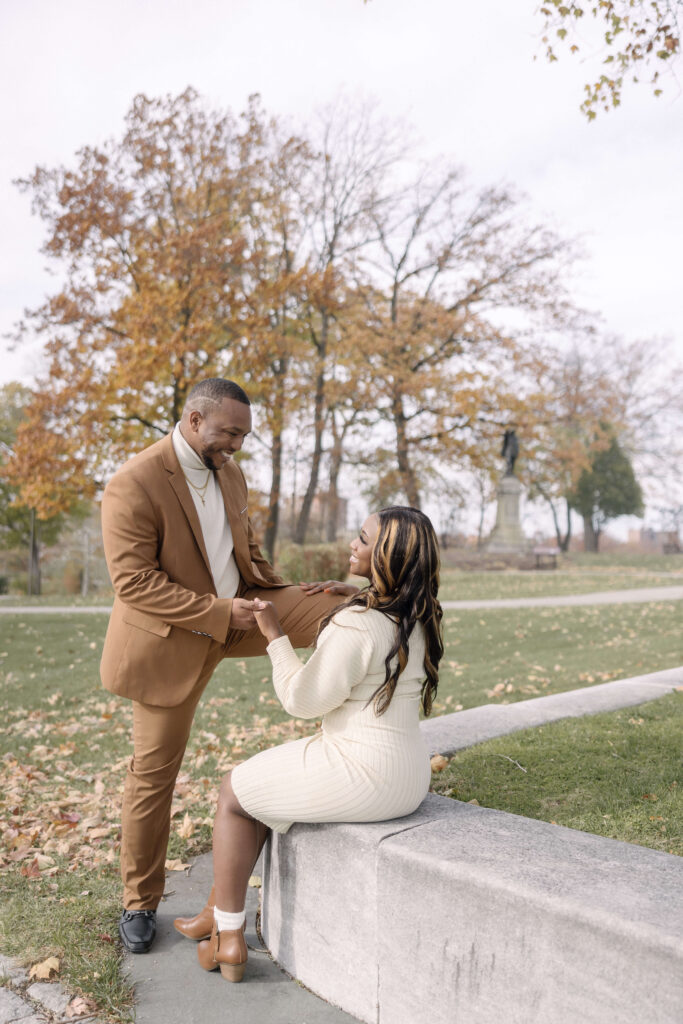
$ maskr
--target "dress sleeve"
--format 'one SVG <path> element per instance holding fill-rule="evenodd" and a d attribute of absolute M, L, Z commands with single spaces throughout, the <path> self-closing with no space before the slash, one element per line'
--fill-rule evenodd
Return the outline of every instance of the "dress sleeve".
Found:
<path fill-rule="evenodd" d="M 337 617 L 343 621 L 331 621 L 320 636 L 317 648 L 304 665 L 285 635 L 269 643 L 267 650 L 273 665 L 273 683 L 278 697 L 287 713 L 302 718 L 315 718 L 340 706 L 348 697 L 352 689 L 366 677 L 373 651 L 373 643 L 370 634 L 358 621 L 363 615 L 347 609 Z"/>

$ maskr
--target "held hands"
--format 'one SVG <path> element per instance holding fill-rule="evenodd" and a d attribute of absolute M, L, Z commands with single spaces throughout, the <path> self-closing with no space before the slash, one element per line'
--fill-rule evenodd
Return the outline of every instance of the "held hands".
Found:
<path fill-rule="evenodd" d="M 328 581 L 308 582 L 299 583 L 301 588 L 308 596 L 322 592 L 336 594 L 349 597 L 358 592 L 359 588 L 353 585 L 334 580 L 326 580 Z"/>
<path fill-rule="evenodd" d="M 233 598 L 230 619 L 230 628 L 242 630 L 248 630 L 252 628 L 256 625 L 256 621 L 253 610 L 253 602 L 240 598 Z"/>
<path fill-rule="evenodd" d="M 270 642 L 279 637 L 284 635 L 276 611 L 272 602 L 264 601 L 257 598 L 252 602 L 253 614 L 259 629 L 265 638 Z"/>

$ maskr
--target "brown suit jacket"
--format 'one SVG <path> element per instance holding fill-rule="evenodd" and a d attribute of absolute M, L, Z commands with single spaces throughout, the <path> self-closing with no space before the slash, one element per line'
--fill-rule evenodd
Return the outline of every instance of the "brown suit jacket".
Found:
<path fill-rule="evenodd" d="M 104 687 L 115 693 L 154 705 L 174 707 L 187 697 L 197 681 L 212 639 L 224 644 L 229 626 L 232 600 L 217 597 L 195 506 L 172 443 L 170 434 L 124 464 L 107 484 L 102 501 L 102 527 L 105 554 L 115 595 L 101 662 L 101 676 Z M 217 473 L 234 542 L 234 553 L 242 581 L 248 586 L 268 587 L 284 585 L 257 546 L 248 516 L 246 480 L 238 465 L 231 460 Z"/>

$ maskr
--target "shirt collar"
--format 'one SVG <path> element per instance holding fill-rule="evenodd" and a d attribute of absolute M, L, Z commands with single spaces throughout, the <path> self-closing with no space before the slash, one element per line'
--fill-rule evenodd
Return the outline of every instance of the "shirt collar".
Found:
<path fill-rule="evenodd" d="M 172 440 L 175 452 L 183 470 L 199 470 L 210 471 L 183 436 L 180 429 L 180 424 L 177 422 L 172 435 Z"/>

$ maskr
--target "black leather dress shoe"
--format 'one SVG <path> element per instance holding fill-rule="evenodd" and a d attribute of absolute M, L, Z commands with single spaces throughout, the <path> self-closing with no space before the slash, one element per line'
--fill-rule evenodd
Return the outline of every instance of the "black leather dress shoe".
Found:
<path fill-rule="evenodd" d="M 126 949 L 133 953 L 147 953 L 151 947 L 156 934 L 156 910 L 127 910 L 123 909 L 119 923 L 119 934 Z"/>

